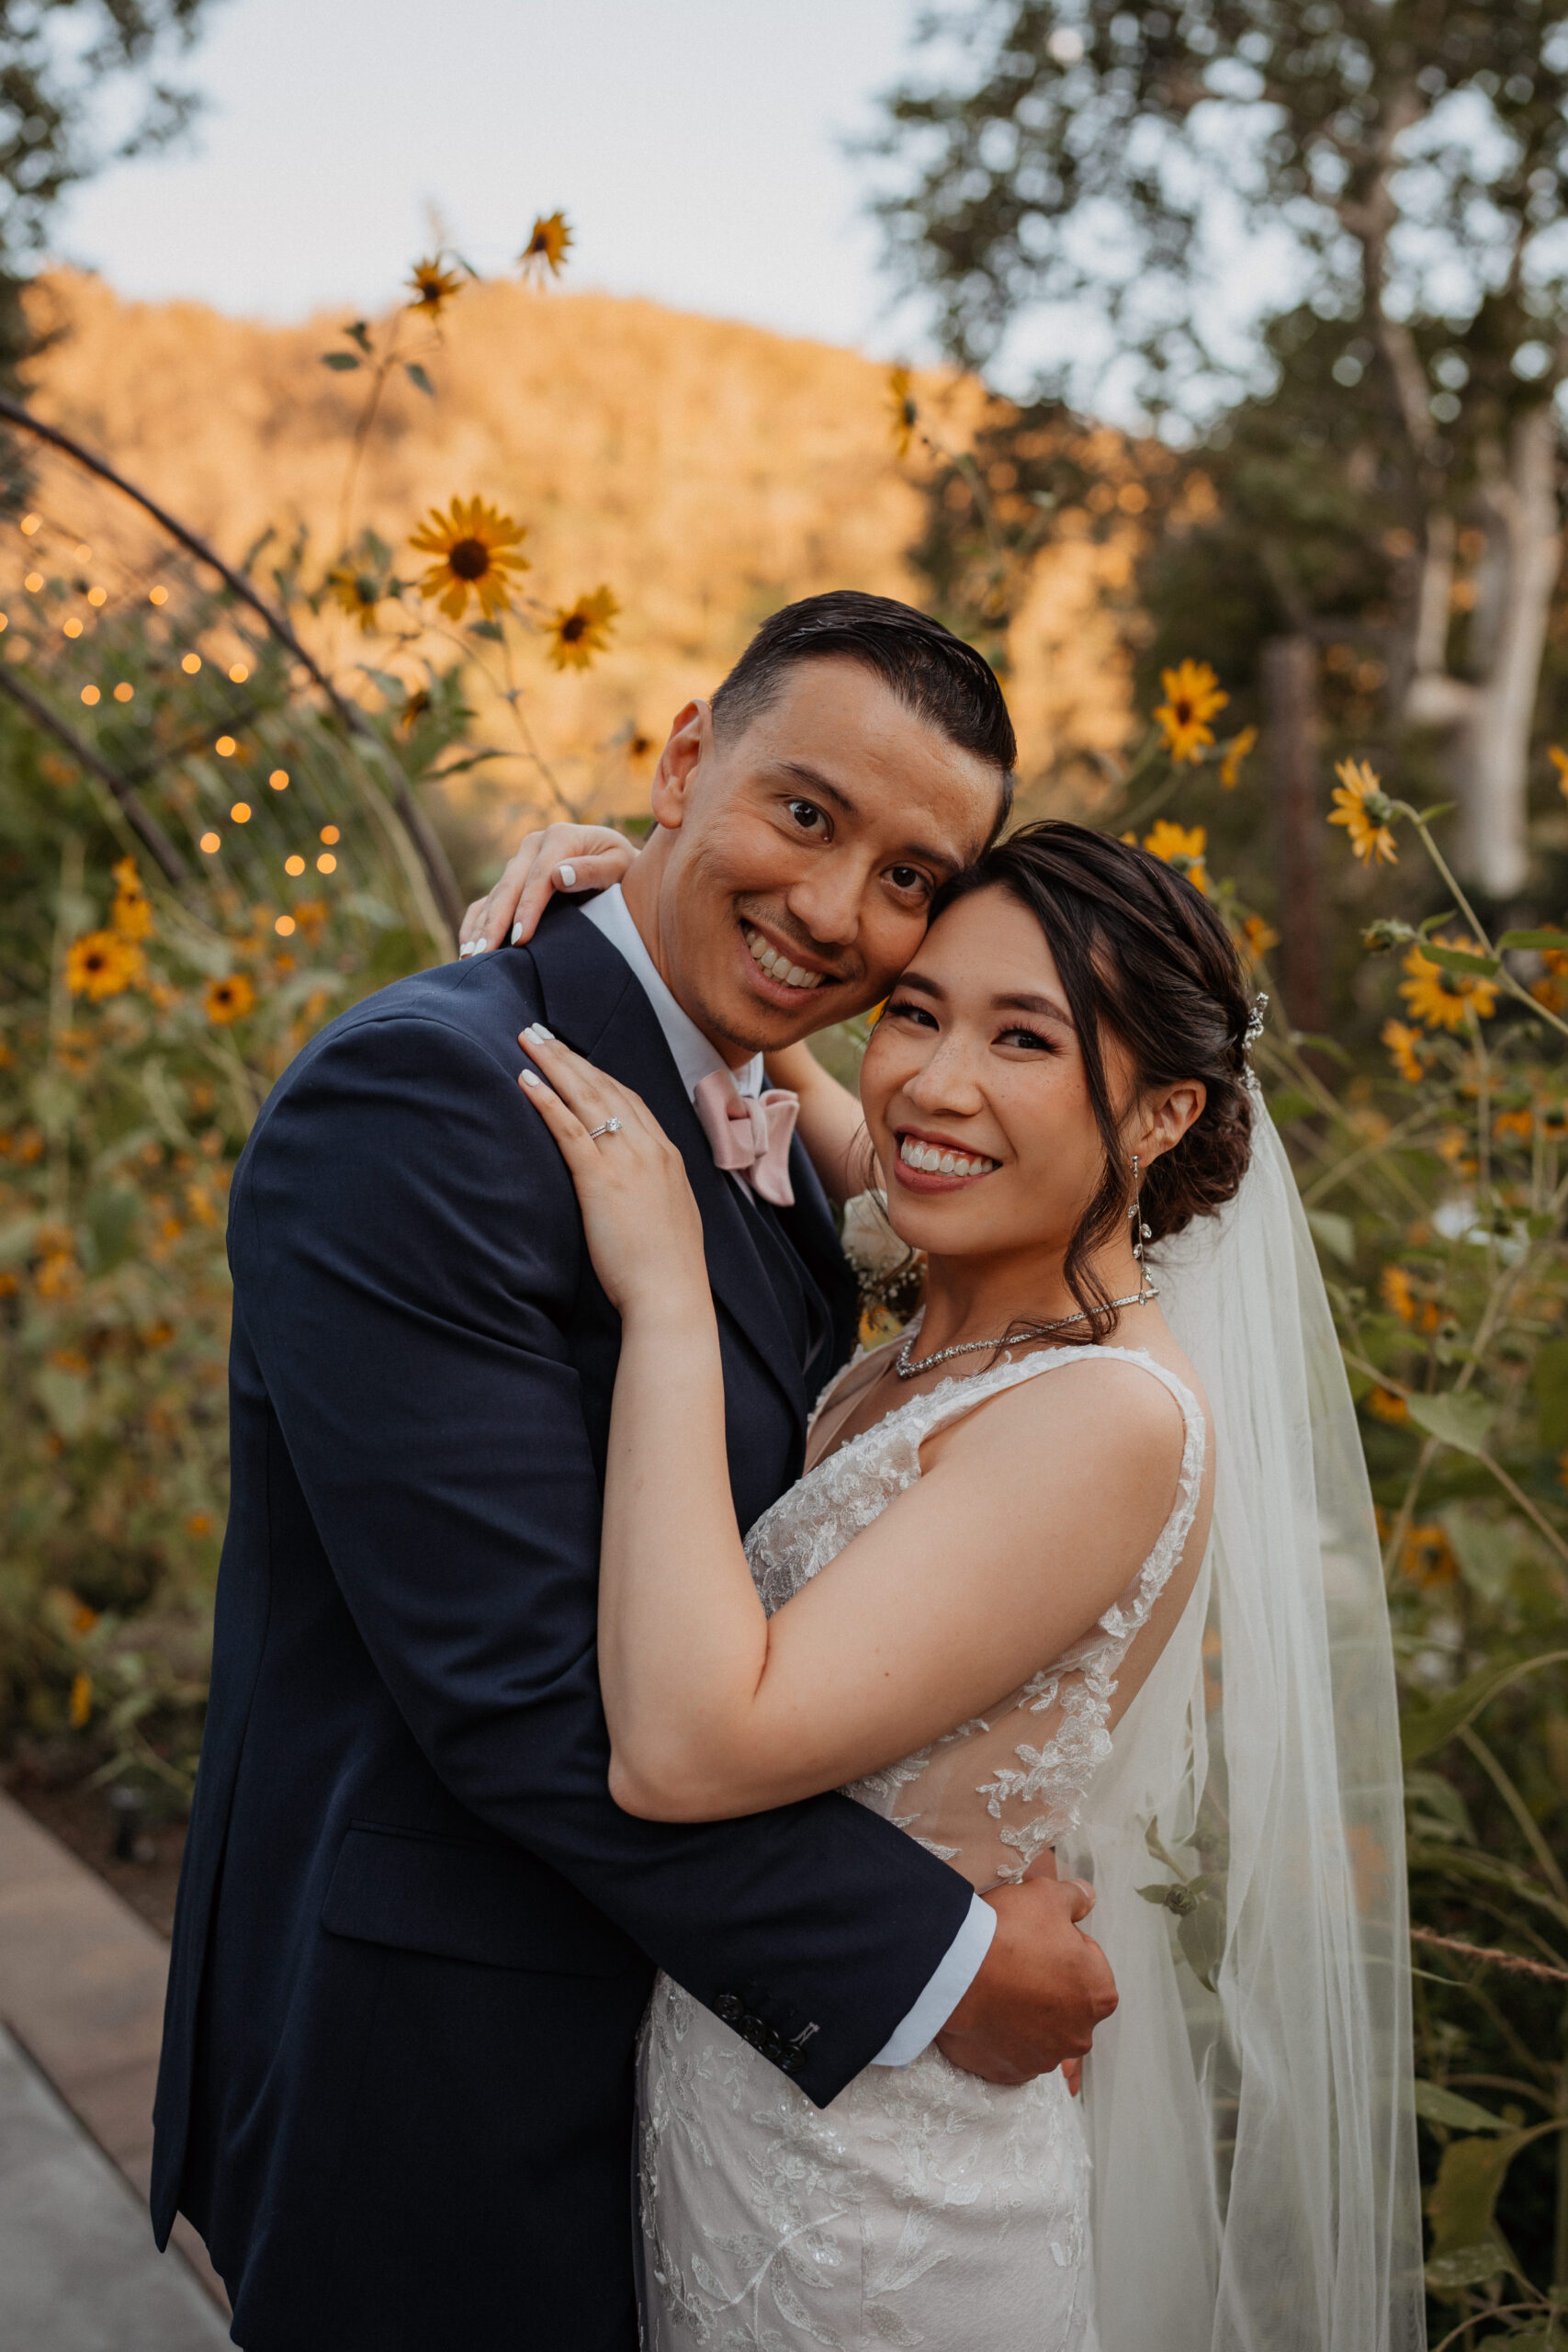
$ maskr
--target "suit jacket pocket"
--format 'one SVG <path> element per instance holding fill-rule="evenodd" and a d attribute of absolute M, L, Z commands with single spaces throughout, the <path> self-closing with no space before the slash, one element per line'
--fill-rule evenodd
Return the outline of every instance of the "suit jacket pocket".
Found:
<path fill-rule="evenodd" d="M 355 1821 L 346 1830 L 323 1905 L 321 1923 L 331 1933 L 493 1968 L 608 1977 L 650 1970 L 650 1962 L 631 1940 L 564 1878 L 524 1852 L 491 1849 L 387 1825 Z"/>

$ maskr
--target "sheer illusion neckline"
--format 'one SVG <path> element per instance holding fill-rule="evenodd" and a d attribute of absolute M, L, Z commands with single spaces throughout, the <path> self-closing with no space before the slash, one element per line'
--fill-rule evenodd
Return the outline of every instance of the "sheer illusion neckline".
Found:
<path fill-rule="evenodd" d="M 951 1402 L 953 1392 L 991 1383 L 998 1394 L 1020 1381 L 1063 1363 L 1087 1359 L 1135 1363 L 1148 1371 L 1165 1385 L 1180 1409 L 1189 1441 L 1194 1427 L 1204 1430 L 1203 1413 L 1190 1387 L 1145 1349 L 1084 1342 L 1057 1344 L 1021 1362 L 1009 1348 L 998 1362 L 976 1373 L 948 1374 L 929 1388 L 899 1400 L 866 1428 L 830 1446 L 804 1470 L 797 1484 L 804 1487 L 824 1470 L 872 1439 L 891 1434 L 894 1425 L 923 1406 Z M 807 1441 L 841 1383 L 870 1360 L 871 1351 L 858 1348 L 849 1362 L 828 1382 L 813 1408 L 807 1423 Z M 908 1329 L 919 1329 L 918 1320 Z"/>

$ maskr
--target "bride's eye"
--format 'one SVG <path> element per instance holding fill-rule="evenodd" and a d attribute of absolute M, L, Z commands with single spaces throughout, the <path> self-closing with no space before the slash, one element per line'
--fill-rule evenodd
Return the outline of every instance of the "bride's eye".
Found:
<path fill-rule="evenodd" d="M 1052 1056 L 1057 1055 L 1062 1049 L 1057 1041 L 1046 1035 L 1023 1026 L 1013 1026 L 1002 1032 L 998 1040 L 999 1045 L 1015 1046 Z"/>
<path fill-rule="evenodd" d="M 938 1025 L 934 1016 L 928 1008 L 910 1000 L 895 998 L 886 1004 L 882 1016 L 883 1020 L 897 1016 L 908 1017 L 932 1029 Z"/>

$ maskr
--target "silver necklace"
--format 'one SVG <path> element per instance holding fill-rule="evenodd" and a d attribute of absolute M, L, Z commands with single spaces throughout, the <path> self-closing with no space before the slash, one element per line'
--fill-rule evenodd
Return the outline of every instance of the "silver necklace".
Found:
<path fill-rule="evenodd" d="M 909 1381 L 938 1364 L 965 1352 L 999 1349 L 1006 1343 L 1006 1337 L 956 1343 L 916 1361 L 912 1355 L 916 1335 L 910 1334 L 905 1340 L 893 1366 L 899 1380 Z M 1021 1335 L 1017 1344 L 1032 1341 L 1089 1319 L 1088 1310 L 1079 1311 L 1036 1327 L 1025 1335 Z M 1112 1310 L 1145 1304 L 1157 1294 L 1147 1283 L 1137 1293 L 1107 1303 Z"/>

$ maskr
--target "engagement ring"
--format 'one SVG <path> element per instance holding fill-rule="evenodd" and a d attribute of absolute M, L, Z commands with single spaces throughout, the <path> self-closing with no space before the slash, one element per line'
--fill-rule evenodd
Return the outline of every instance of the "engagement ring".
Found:
<path fill-rule="evenodd" d="M 588 1139 L 592 1140 L 603 1135 L 619 1133 L 623 1125 L 618 1118 L 613 1117 L 590 1132 Z"/>

